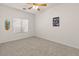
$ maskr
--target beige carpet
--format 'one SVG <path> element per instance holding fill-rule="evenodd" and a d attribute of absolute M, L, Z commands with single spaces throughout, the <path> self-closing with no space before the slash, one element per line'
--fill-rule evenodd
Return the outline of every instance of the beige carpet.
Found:
<path fill-rule="evenodd" d="M 0 55 L 3 56 L 73 56 L 71 55 L 75 56 L 78 56 L 79 54 L 79 49 L 77 49 L 70 47 L 57 43 L 43 39 L 42 39 L 35 37 L 30 37 L 30 38 L 18 40 L 17 41 L 13 41 L 1 44 L 0 45 Z"/>

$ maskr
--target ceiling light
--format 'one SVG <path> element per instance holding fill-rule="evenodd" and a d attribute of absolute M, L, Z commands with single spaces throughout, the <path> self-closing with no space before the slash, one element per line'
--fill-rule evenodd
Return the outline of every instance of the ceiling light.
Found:
<path fill-rule="evenodd" d="M 33 9 L 38 9 L 40 7 L 36 6 L 33 6 Z"/>

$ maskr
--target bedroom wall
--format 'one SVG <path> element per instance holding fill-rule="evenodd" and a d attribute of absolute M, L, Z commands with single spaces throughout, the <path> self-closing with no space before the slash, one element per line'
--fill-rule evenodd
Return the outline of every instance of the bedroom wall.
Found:
<path fill-rule="evenodd" d="M 36 36 L 49 40 L 57 42 L 63 44 L 77 48 L 79 48 L 79 4 L 60 4 L 62 5 L 58 5 L 51 8 L 43 12 L 44 13 L 37 14 L 36 19 Z M 52 19 L 53 17 L 57 17 L 58 15 L 60 18 L 60 26 L 58 27 L 53 27 L 52 24 Z"/>
<path fill-rule="evenodd" d="M 27 12 L 26 13 L 16 9 L 12 8 L 0 4 L 0 43 L 7 42 L 7 41 L 12 41 L 12 40 L 22 39 L 22 38 L 27 38 L 27 37 L 33 36 L 34 33 L 34 18 L 35 18 L 35 15 Z M 21 31 L 20 33 L 14 33 L 14 32 L 12 32 L 12 29 L 10 31 L 4 31 L 4 19 L 6 19 L 6 18 L 10 18 L 11 21 L 14 18 L 28 19 L 29 20 L 29 29 L 28 29 L 29 31 L 27 33 L 22 33 Z M 11 24 L 12 25 L 12 24 Z M 12 27 L 12 26 L 11 27 Z"/>

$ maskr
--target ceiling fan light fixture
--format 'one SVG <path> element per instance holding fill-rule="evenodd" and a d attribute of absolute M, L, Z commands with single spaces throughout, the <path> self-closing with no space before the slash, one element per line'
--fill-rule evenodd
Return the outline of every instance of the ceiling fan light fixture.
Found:
<path fill-rule="evenodd" d="M 40 8 L 43 8 L 47 6 L 47 4 L 45 3 L 33 3 L 31 7 L 27 8 L 30 10 L 31 9 L 35 9 L 39 11 L 42 9 Z"/>
<path fill-rule="evenodd" d="M 40 7 L 38 6 L 34 6 L 33 4 L 33 9 L 38 9 Z"/>

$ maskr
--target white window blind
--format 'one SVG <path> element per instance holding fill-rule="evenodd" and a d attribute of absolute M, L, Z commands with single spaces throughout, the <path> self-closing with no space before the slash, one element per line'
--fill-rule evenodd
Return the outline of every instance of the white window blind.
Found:
<path fill-rule="evenodd" d="M 27 19 L 23 19 L 15 18 L 17 19 L 13 19 L 13 32 L 28 32 L 28 20 Z"/>
<path fill-rule="evenodd" d="M 28 20 L 24 19 L 26 20 L 22 20 L 22 32 L 28 32 Z"/>

